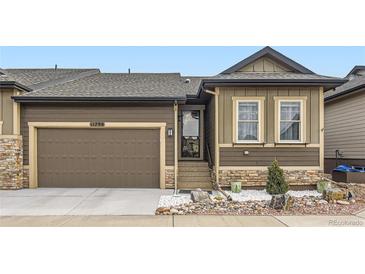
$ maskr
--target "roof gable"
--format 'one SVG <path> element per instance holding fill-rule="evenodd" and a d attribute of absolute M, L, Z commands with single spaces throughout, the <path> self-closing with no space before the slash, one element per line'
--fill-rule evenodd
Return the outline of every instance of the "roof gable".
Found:
<path fill-rule="evenodd" d="M 276 51 L 270 47 L 266 47 L 261 50 L 234 65 L 221 73 L 224 74 L 228 74 L 236 72 L 290 72 L 308 74 L 313 74 L 313 72 L 303 66 L 280 53 Z"/>
<path fill-rule="evenodd" d="M 262 57 L 238 70 L 238 72 L 267 72 L 271 73 L 276 72 L 294 72 L 292 68 L 280 64 L 271 58 L 269 57 Z"/>
<path fill-rule="evenodd" d="M 352 75 L 354 75 L 365 76 L 365 66 L 359 65 L 356 66 L 350 71 L 346 77 L 348 77 Z"/>

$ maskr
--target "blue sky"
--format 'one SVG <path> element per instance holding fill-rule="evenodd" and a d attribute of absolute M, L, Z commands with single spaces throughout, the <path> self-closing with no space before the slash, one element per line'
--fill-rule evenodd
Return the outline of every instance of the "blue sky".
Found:
<path fill-rule="evenodd" d="M 133 72 L 179 72 L 185 75 L 214 75 L 254 53 L 262 47 L 169 47 L 145 47 L 140 46 L 136 47 L 0 47 L 0 68 L 37 68 L 54 67 L 55 63 L 60 68 L 73 67 L 77 68 L 94 67 L 100 68 L 104 72 L 127 72 L 128 68 Z M 365 65 L 365 47 L 306 47 L 272 47 L 285 55 L 319 74 L 344 77 L 354 65 Z"/>

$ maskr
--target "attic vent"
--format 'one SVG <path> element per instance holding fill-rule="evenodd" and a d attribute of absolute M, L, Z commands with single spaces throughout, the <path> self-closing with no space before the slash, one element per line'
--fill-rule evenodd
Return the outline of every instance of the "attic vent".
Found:
<path fill-rule="evenodd" d="M 185 79 L 184 83 L 190 83 L 192 81 L 189 79 Z"/>

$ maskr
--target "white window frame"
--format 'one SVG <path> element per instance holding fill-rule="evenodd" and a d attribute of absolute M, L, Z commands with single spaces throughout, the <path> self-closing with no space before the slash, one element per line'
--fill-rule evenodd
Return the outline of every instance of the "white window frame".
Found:
<path fill-rule="evenodd" d="M 290 143 L 299 144 L 304 143 L 304 127 L 305 119 L 304 114 L 305 116 L 304 108 L 305 104 L 303 99 L 279 99 L 278 102 L 278 121 L 277 125 L 278 139 L 279 143 Z M 300 139 L 298 140 L 281 140 L 281 103 L 284 102 L 299 102 L 300 104 L 300 128 L 299 126 L 300 134 L 299 132 Z"/>
<path fill-rule="evenodd" d="M 240 100 L 236 100 L 236 121 L 235 128 L 236 128 L 235 132 L 236 136 L 235 137 L 236 143 L 243 144 L 257 144 L 262 142 L 261 133 L 262 135 L 261 128 L 262 118 L 261 116 L 262 100 L 258 99 L 246 99 L 248 100 L 242 99 L 238 99 Z M 257 136 L 257 140 L 239 140 L 238 135 L 239 137 L 238 130 L 238 125 L 240 121 L 239 118 L 239 104 L 241 103 L 245 103 L 247 102 L 254 102 L 258 104 L 258 113 Z"/>

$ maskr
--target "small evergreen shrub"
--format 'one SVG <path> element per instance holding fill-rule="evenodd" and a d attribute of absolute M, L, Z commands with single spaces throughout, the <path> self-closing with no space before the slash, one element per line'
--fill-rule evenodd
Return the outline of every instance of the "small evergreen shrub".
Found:
<path fill-rule="evenodd" d="M 268 168 L 268 177 L 266 186 L 266 190 L 269 194 L 273 195 L 278 194 L 285 194 L 288 190 L 288 185 L 286 181 L 285 180 L 283 171 L 279 166 L 277 160 L 274 160 L 271 165 L 272 166 Z"/>

